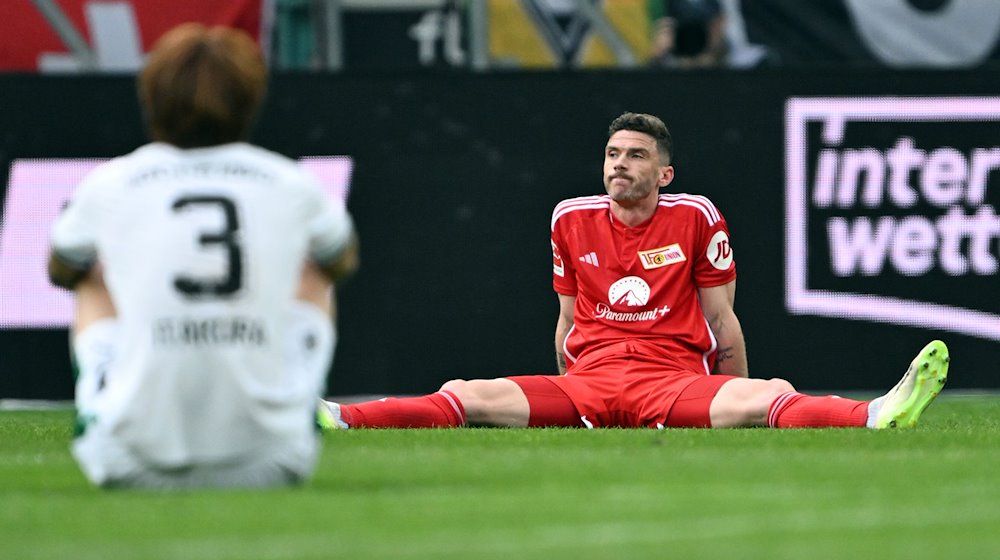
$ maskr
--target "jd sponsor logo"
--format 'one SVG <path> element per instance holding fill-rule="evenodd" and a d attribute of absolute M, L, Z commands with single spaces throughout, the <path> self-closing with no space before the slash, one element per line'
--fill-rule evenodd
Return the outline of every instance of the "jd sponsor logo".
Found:
<path fill-rule="evenodd" d="M 1000 298 L 994 297 L 1000 265 L 1000 217 L 995 210 L 1000 203 L 1000 138 L 995 134 L 1000 120 L 1000 97 L 898 98 L 791 98 L 786 105 L 786 308 L 792 313 L 884 322 L 950 331 L 1000 341 Z"/>
<path fill-rule="evenodd" d="M 724 231 L 717 231 L 710 240 L 707 250 L 707 257 L 712 266 L 720 270 L 727 270 L 732 267 L 733 259 L 733 252 L 729 242 L 728 234 Z"/>

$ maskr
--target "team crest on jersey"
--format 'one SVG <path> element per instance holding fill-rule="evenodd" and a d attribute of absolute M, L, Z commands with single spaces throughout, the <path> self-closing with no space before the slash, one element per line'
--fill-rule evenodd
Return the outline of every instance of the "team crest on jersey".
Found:
<path fill-rule="evenodd" d="M 685 261 L 686 257 L 677 243 L 668 246 L 637 252 L 644 269 L 650 270 Z"/>

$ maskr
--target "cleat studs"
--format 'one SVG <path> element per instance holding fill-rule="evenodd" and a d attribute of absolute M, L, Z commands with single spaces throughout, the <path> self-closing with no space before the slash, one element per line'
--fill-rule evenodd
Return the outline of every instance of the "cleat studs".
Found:
<path fill-rule="evenodd" d="M 923 362 L 920 367 L 923 369 L 928 369 L 929 367 L 929 362 Z"/>
<path fill-rule="evenodd" d="M 935 349 L 932 349 L 929 355 L 932 356 L 936 355 L 937 351 L 936 347 Z"/>

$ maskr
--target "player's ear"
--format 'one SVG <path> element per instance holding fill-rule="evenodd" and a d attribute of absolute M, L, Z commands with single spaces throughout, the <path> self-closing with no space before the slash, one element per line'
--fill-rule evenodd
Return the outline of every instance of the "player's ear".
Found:
<path fill-rule="evenodd" d="M 672 165 L 666 165 L 659 168 L 660 175 L 657 184 L 660 188 L 665 187 L 670 184 L 673 180 L 674 176 L 674 169 Z"/>

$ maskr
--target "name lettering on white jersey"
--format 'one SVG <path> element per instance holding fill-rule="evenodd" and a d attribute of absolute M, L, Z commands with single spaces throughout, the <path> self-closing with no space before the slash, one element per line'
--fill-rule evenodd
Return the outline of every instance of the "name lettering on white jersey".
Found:
<path fill-rule="evenodd" d="M 642 265 L 646 270 L 654 269 L 673 264 L 685 261 L 686 257 L 678 243 L 667 246 L 638 252 Z"/>
<path fill-rule="evenodd" d="M 599 263 L 597 253 L 593 251 L 580 257 L 579 256 L 579 261 L 589 264 L 595 267 L 595 268 L 599 268 Z"/>
<path fill-rule="evenodd" d="M 153 324 L 153 340 L 155 345 L 184 347 L 193 346 L 236 346 L 259 347 L 269 344 L 266 323 L 259 319 L 241 316 L 226 316 L 222 317 L 197 318 L 183 317 L 162 317 Z"/>
<path fill-rule="evenodd" d="M 242 180 L 263 183 L 274 183 L 277 179 L 275 175 L 261 166 L 249 165 L 243 162 L 233 161 L 199 161 L 191 162 L 183 161 L 165 165 L 158 164 L 139 168 L 127 180 L 127 185 L 131 187 L 139 187 L 166 181 L 174 181 L 190 179 L 205 179 Z"/>

